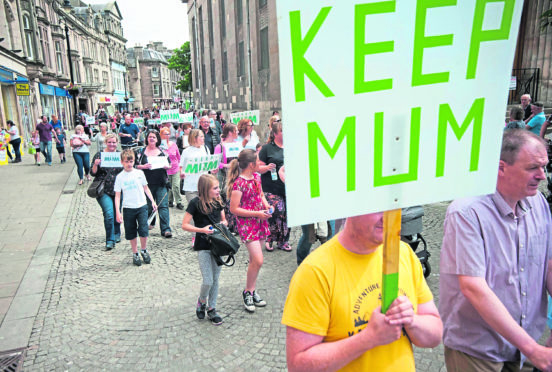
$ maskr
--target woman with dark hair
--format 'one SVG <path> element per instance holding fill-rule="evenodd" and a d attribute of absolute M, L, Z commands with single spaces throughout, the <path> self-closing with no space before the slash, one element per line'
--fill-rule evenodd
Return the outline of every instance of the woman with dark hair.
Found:
<path fill-rule="evenodd" d="M 270 119 L 271 129 L 268 143 L 263 146 L 259 154 L 259 163 L 258 170 L 261 174 L 261 178 L 263 190 L 268 203 L 274 207 L 274 212 L 268 221 L 270 230 L 270 236 L 268 236 L 265 247 L 267 251 L 273 251 L 272 243 L 275 243 L 277 248 L 288 252 L 292 250 L 289 244 L 290 230 L 287 225 L 285 187 L 279 176 L 279 170 L 284 164 L 282 122 L 277 116 Z"/>
<path fill-rule="evenodd" d="M 168 176 L 167 171 L 170 167 L 170 158 L 160 149 L 161 141 L 161 136 L 155 131 L 149 131 L 146 137 L 146 147 L 138 152 L 136 162 L 136 168 L 143 171 L 147 181 L 148 185 L 157 205 L 160 222 L 161 235 L 167 238 L 172 238 L 172 233 L 170 227 L 170 217 L 168 205 Z M 148 215 L 151 215 L 153 208 L 151 203 L 148 198 Z M 149 227 L 150 230 L 154 228 L 155 222 L 155 217 Z M 160 163 L 165 163 L 161 168 L 159 165 Z M 158 158 L 165 157 L 166 161 Z"/>
<path fill-rule="evenodd" d="M 253 123 L 250 119 L 241 119 L 238 123 L 237 127 L 238 131 L 238 137 L 237 139 L 241 144 L 244 149 L 249 149 L 256 150 L 256 146 L 259 141 L 258 137 L 253 130 Z"/>
<path fill-rule="evenodd" d="M 223 117 L 223 113 L 221 111 L 217 111 L 216 114 L 216 121 L 218 121 L 224 130 L 224 126 L 226 125 L 226 121 Z"/>
<path fill-rule="evenodd" d="M 10 143 L 12 146 L 15 154 L 15 158 L 14 163 L 18 163 L 21 162 L 21 154 L 20 149 L 21 139 L 18 128 L 12 120 L 8 120 L 7 122 L 8 128 L 8 132 L 10 135 Z"/>

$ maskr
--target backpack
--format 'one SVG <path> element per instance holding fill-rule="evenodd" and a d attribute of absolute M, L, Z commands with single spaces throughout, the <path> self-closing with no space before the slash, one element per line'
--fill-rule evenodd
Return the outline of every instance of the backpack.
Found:
<path fill-rule="evenodd" d="M 227 266 L 233 266 L 235 262 L 235 258 L 234 257 L 237 253 L 240 245 L 238 241 L 224 224 L 219 223 L 215 223 L 211 216 L 207 215 L 213 226 L 213 234 L 207 235 L 207 240 L 210 246 L 210 250 L 218 266 L 224 265 Z M 222 258 L 224 256 L 228 256 L 225 262 Z"/>

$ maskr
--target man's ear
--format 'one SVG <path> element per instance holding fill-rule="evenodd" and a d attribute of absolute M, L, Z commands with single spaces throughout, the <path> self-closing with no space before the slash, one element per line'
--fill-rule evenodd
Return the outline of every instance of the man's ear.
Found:
<path fill-rule="evenodd" d="M 498 174 L 500 176 L 504 176 L 505 166 L 506 168 L 507 164 L 505 161 L 501 160 L 499 161 Z"/>

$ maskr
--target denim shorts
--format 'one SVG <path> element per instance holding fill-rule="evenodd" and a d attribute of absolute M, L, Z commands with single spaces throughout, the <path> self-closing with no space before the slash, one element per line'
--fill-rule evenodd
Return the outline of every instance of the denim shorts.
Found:
<path fill-rule="evenodd" d="M 139 208 L 123 208 L 123 218 L 125 233 L 125 239 L 130 240 L 135 239 L 138 235 L 141 237 L 148 237 L 149 233 L 148 225 L 147 221 L 148 217 L 148 213 L 147 204 Z"/>

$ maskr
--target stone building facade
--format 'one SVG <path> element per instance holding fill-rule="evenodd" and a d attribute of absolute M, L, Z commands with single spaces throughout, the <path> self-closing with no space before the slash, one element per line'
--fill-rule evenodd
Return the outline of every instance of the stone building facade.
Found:
<path fill-rule="evenodd" d="M 74 125 L 74 113 L 73 100 L 67 89 L 72 81 L 79 90 L 77 104 L 79 109 L 91 115 L 101 103 L 111 112 L 118 108 L 115 103 L 124 102 L 126 63 L 125 42 L 121 24 L 122 16 L 115 1 L 102 5 L 91 6 L 79 0 L 9 0 L 0 9 L 0 121 L 1 126 L 11 119 L 19 126 L 22 133 L 27 139 L 40 115 L 56 115 L 69 127 Z M 68 49 L 72 62 L 69 67 Z"/>
<path fill-rule="evenodd" d="M 186 3 L 190 31 L 192 59 L 194 103 L 196 107 L 220 110 L 226 113 L 240 111 L 259 109 L 261 113 L 261 121 L 267 123 L 272 112 L 281 108 L 276 9 L 275 0 L 181 0 Z"/>
<path fill-rule="evenodd" d="M 530 1 L 525 1 L 523 11 L 520 27 L 514 65 L 514 75 L 518 75 L 517 83 L 519 88 L 510 94 L 510 103 L 518 103 L 520 95 L 524 93 L 530 93 L 534 99 L 541 101 L 548 107 L 552 107 L 552 58 L 550 54 L 550 48 L 552 44 L 552 27 L 542 30 L 540 26 L 540 15 L 552 7 L 551 0 L 532 0 Z"/>
<path fill-rule="evenodd" d="M 175 106 L 179 100 L 179 93 L 176 88 L 176 85 L 181 78 L 179 74 L 172 70 L 168 70 L 168 61 L 172 55 L 172 51 L 163 46 L 162 42 L 147 43 L 145 48 L 141 46 L 137 46 L 127 49 L 127 54 L 129 62 L 129 68 L 131 92 L 136 98 L 136 107 L 151 108 L 155 106 L 162 107 Z"/>

